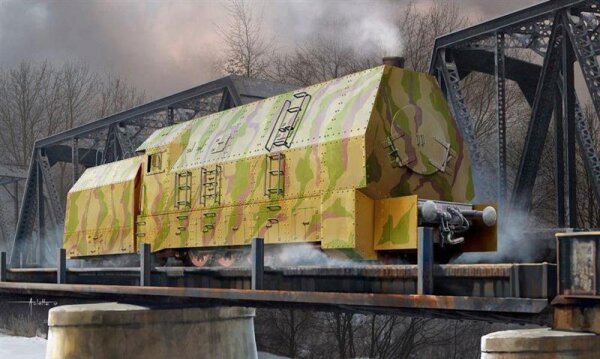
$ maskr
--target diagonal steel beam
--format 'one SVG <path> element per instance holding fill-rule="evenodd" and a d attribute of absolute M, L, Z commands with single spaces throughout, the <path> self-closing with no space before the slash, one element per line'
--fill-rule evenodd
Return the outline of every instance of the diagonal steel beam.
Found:
<path fill-rule="evenodd" d="M 115 129 L 115 125 L 110 125 L 107 132 L 106 139 L 104 147 L 102 151 L 102 158 L 101 163 L 103 164 L 115 161 L 117 158 L 117 149 Z"/>
<path fill-rule="evenodd" d="M 568 11 L 563 21 L 575 53 L 578 62 L 580 66 L 594 106 L 596 113 L 600 115 L 600 67 L 596 55 L 598 49 L 595 49 L 594 45 L 589 36 L 593 29 L 588 29 L 587 25 L 582 17 L 575 15 Z M 577 104 L 575 112 L 575 122 L 578 141 L 581 148 L 586 169 L 589 174 L 594 185 L 594 191 L 597 202 L 600 203 L 600 159 L 588 120 L 586 118 Z"/>
<path fill-rule="evenodd" d="M 36 213 L 37 203 L 38 163 L 36 154 L 37 150 L 34 149 L 31 158 L 29 169 L 29 173 L 26 182 L 19 213 L 15 236 L 13 238 L 12 244 L 10 248 L 11 252 L 10 262 L 11 266 L 15 267 L 23 254 L 26 254 L 31 246 L 33 240 L 32 236 Z"/>
<path fill-rule="evenodd" d="M 476 193 L 483 199 L 487 200 L 491 199 L 490 181 L 484 178 L 485 174 L 483 167 L 481 151 L 476 138 L 472 119 L 468 110 L 462 90 L 458 69 L 453 59 L 448 59 L 445 52 L 441 52 L 438 61 L 440 70 L 453 114 L 468 147 L 476 188 Z"/>
<path fill-rule="evenodd" d="M 135 156 L 135 149 L 131 141 L 126 125 L 120 126 L 118 124 L 115 128 L 116 139 L 118 143 L 121 153 L 121 159 L 129 158 Z"/>
<path fill-rule="evenodd" d="M 59 197 L 58 189 L 56 186 L 53 176 L 51 172 L 51 166 L 48 160 L 48 157 L 41 153 L 38 153 L 38 162 L 40 166 L 42 173 L 44 186 L 46 191 L 46 195 L 52 208 L 51 209 L 51 214 L 55 222 L 54 224 L 56 227 L 63 226 L 65 213 Z"/>
<path fill-rule="evenodd" d="M 562 27 L 561 14 L 556 14 L 554 22 L 553 30 L 549 40 L 548 46 L 537 88 L 528 129 L 526 140 L 520 162 L 511 198 L 511 208 L 515 210 L 528 210 L 531 204 L 532 193 L 540 163 L 539 158 L 542 152 L 547 135 L 554 105 L 553 104 L 560 67 L 560 61 L 562 38 Z"/>
<path fill-rule="evenodd" d="M 87 134 L 103 129 L 116 124 L 145 114 L 164 109 L 177 103 L 184 102 L 197 97 L 218 92 L 226 88 L 233 93 L 235 93 L 234 100 L 236 104 L 241 103 L 240 97 L 235 90 L 232 78 L 228 76 L 191 89 L 180 92 L 116 114 L 73 128 L 37 141 L 35 145 L 38 149 L 77 137 L 82 137 Z"/>
<path fill-rule="evenodd" d="M 534 105 L 533 104 L 537 87 L 536 85 L 540 75 L 542 66 L 504 55 L 505 77 L 517 83 L 530 106 Z M 478 49 L 452 49 L 454 59 L 457 65 L 461 78 L 465 77 L 472 71 L 495 75 L 495 53 L 490 51 Z"/>
<path fill-rule="evenodd" d="M 506 31 L 531 22 L 563 9 L 574 6 L 585 4 L 587 0 L 555 0 L 551 1 L 546 1 L 496 18 L 477 25 L 453 32 L 449 34 L 436 38 L 430 68 L 430 74 L 436 70 L 436 63 L 439 51 L 460 44 L 474 41 L 484 36 L 491 36 L 497 32 Z"/>

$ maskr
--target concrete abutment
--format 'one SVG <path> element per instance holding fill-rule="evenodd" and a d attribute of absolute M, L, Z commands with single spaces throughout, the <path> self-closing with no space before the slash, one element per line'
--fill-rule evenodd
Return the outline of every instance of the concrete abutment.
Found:
<path fill-rule="evenodd" d="M 158 309 L 135 305 L 116 303 L 100 303 L 96 304 L 68 305 L 51 309 L 48 318 L 49 332 L 46 358 L 128 358 L 257 358 L 253 320 L 256 311 L 251 308 L 231 307 Z"/>
<path fill-rule="evenodd" d="M 534 329 L 510 330 L 491 333 L 482 337 L 481 342 L 481 359 L 516 359 L 577 358 L 586 359 L 598 358 L 600 355 L 600 336 L 594 333 L 574 332 L 554 330 L 550 328 L 538 328 Z"/>

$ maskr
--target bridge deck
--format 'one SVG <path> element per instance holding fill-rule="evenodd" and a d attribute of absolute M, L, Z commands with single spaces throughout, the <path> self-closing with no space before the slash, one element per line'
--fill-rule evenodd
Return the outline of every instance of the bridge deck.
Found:
<path fill-rule="evenodd" d="M 435 294 L 453 296 L 496 297 L 514 297 L 547 299 L 556 296 L 556 265 L 546 263 L 535 263 L 533 264 L 472 264 L 464 265 L 450 264 L 434 266 Z M 417 265 L 358 265 L 351 267 L 304 266 L 300 267 L 265 267 L 264 289 L 274 290 L 400 294 L 415 294 L 417 282 Z M 251 289 L 251 272 L 248 267 L 226 268 L 156 267 L 151 272 L 151 281 L 154 286 Z M 67 268 L 67 282 L 73 284 L 139 285 L 139 268 L 135 267 L 126 268 Z M 30 268 L 28 269 L 10 269 L 7 274 L 7 281 L 56 283 L 56 268 Z"/>
<path fill-rule="evenodd" d="M 430 315 L 504 321 L 518 319 L 523 322 L 544 322 L 548 320 L 549 299 L 555 296 L 556 267 L 550 263 L 526 264 L 439 265 L 434 267 L 434 295 L 416 295 L 417 265 L 365 265 L 350 267 L 309 267 L 265 268 L 264 290 L 251 290 L 251 274 L 249 268 L 226 268 L 157 267 L 152 270 L 151 287 L 139 287 L 140 269 L 135 267 L 125 268 L 68 268 L 67 273 L 67 284 L 56 284 L 56 268 L 9 269 L 6 282 L 0 283 L 0 294 L 129 301 L 135 302 L 180 303 L 199 305 L 242 305 L 280 307 L 298 307 L 322 310 L 327 309 L 375 312 L 419 312 Z"/>
<path fill-rule="evenodd" d="M 122 286 L 109 285 L 28 283 L 18 282 L 1 282 L 0 293 L 34 296 L 42 296 L 53 299 L 62 297 L 101 300 L 169 305 L 197 305 L 204 306 L 225 305 L 284 308 L 295 307 L 307 309 L 353 311 L 373 313 L 408 314 L 417 312 L 421 315 L 433 315 L 444 317 L 479 319 L 491 321 L 519 321 L 525 323 L 546 323 L 550 301 L 546 299 L 516 298 L 498 298 L 451 296 L 356 293 L 320 292 L 202 288 Z"/>

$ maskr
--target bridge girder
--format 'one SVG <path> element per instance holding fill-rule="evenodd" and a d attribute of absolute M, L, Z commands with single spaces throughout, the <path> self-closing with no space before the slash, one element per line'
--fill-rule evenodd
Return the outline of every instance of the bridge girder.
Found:
<path fill-rule="evenodd" d="M 294 89 L 290 85 L 268 81 L 249 79 L 232 75 L 117 113 L 39 140 L 35 143 L 29 168 L 26 172 L 26 181 L 14 237 L 12 241 L 10 264 L 14 267 L 47 264 L 52 264 L 53 257 L 45 258 L 44 253 L 54 253 L 60 244 L 59 240 L 64 220 L 63 206 L 66 196 L 63 188 L 58 188 L 54 179 L 53 166 L 59 163 L 67 163 L 71 165 L 73 173 L 73 184 L 77 179 L 82 169 L 135 156 L 135 149 L 155 130 L 175 123 L 187 121 L 194 117 L 227 109 Z"/>
<path fill-rule="evenodd" d="M 490 178 L 479 179 L 478 194 L 485 200 L 496 200 L 504 209 L 521 213 L 530 209 L 541 156 L 553 113 L 555 118 L 554 137 L 556 209 L 556 223 L 558 227 L 577 227 L 576 198 L 576 142 L 580 149 L 586 171 L 592 185 L 595 201 L 600 204 L 600 159 L 590 126 L 590 119 L 586 118 L 575 93 L 573 72 L 575 64 L 579 64 L 596 113 L 600 113 L 600 67 L 597 57 L 600 53 L 600 6 L 597 1 L 575 0 L 557 0 L 544 2 L 438 38 L 435 43 L 429 72 L 437 77 L 449 100 L 458 123 L 470 148 L 478 146 L 477 139 L 471 133 L 474 125 L 466 106 L 457 103 L 456 98 L 464 97 L 462 80 L 473 71 L 493 75 L 496 87 L 497 155 L 495 166 L 499 173 L 495 176 L 496 190 L 489 188 Z M 524 148 L 521 153 L 517 173 L 512 181 L 507 178 L 506 97 L 505 84 L 507 79 L 515 81 L 532 110 Z M 520 60 L 505 54 L 508 49 L 530 50 L 538 56 L 529 60 Z M 479 155 L 472 158 L 474 169 L 484 168 Z M 450 69 L 456 76 L 443 76 Z M 514 183 L 510 192 L 509 182 Z"/>

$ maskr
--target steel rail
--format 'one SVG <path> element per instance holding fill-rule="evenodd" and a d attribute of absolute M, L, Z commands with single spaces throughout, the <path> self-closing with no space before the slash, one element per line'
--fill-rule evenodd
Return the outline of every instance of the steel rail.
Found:
<path fill-rule="evenodd" d="M 158 287 L 70 284 L 56 284 L 13 282 L 0 282 L 0 293 L 55 296 L 60 297 L 94 298 L 126 300 L 161 299 L 170 302 L 174 299 L 194 300 L 196 304 L 208 303 L 214 300 L 223 305 L 254 305 L 263 306 L 267 304 L 300 305 L 322 305 L 378 309 L 411 309 L 453 311 L 534 314 L 542 314 L 550 307 L 547 299 L 515 298 L 502 298 L 451 296 L 386 294 L 318 292 L 263 290 L 226 289 L 212 288 Z"/>

